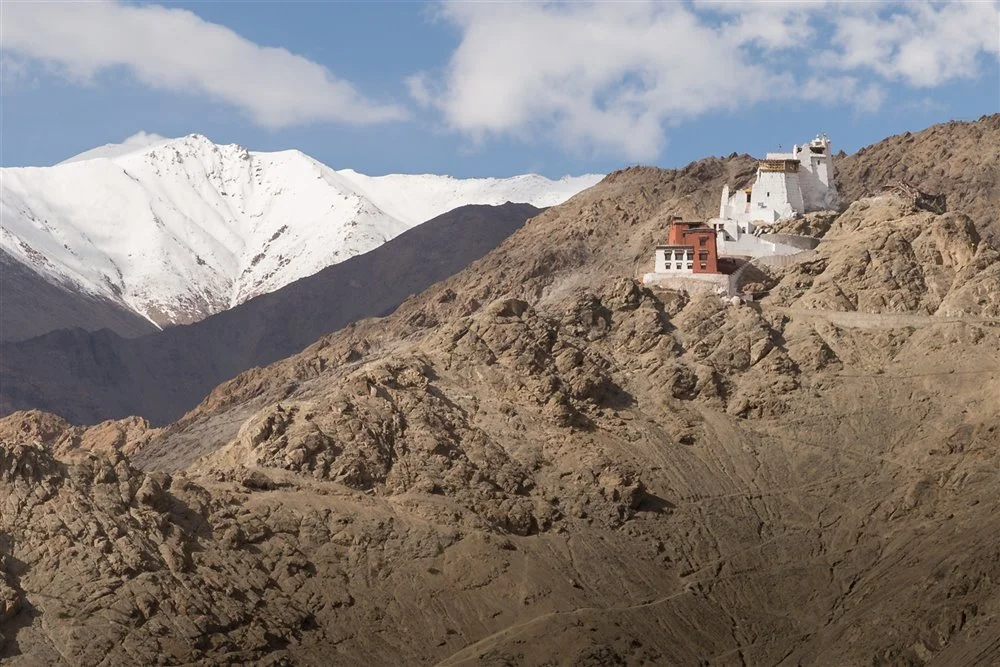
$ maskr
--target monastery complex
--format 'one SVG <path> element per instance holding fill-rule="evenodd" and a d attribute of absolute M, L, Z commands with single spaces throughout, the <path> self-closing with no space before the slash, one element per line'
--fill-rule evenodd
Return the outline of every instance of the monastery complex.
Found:
<path fill-rule="evenodd" d="M 672 219 L 669 226 L 667 243 L 657 246 L 654 255 L 654 272 L 643 275 L 643 283 L 670 283 L 680 286 L 693 280 L 716 284 L 731 296 L 735 293 L 735 281 L 732 277 L 739 267 L 755 259 L 796 254 L 815 247 L 818 241 L 809 237 L 769 233 L 769 227 L 777 221 L 794 218 L 809 212 L 834 209 L 839 197 L 834 183 L 830 140 L 824 135 L 819 135 L 806 145 L 795 145 L 789 153 L 769 153 L 758 163 L 755 181 L 751 187 L 731 192 L 728 184 L 723 188 L 718 216 L 703 223 Z"/>

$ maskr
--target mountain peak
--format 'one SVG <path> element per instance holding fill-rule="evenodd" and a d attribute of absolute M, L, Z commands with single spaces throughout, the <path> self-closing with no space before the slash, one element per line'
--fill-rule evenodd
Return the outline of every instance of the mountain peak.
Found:
<path fill-rule="evenodd" d="M 224 144 L 218 144 L 205 135 L 194 133 L 177 138 L 165 140 L 148 146 L 139 152 L 150 155 L 167 153 L 191 155 L 198 154 L 232 154 L 237 156 L 241 159 L 249 159 L 250 151 L 245 147 L 236 143 Z"/>
<path fill-rule="evenodd" d="M 4 230 L 0 248 L 49 282 L 72 285 L 86 294 L 110 300 L 160 326 L 193 322 L 376 247 L 406 230 L 462 205 L 516 202 L 545 207 L 560 203 L 600 179 L 594 176 L 555 182 L 543 178 L 465 179 L 431 175 L 393 175 L 370 177 L 350 169 L 338 173 L 299 151 L 252 152 L 237 144 L 220 145 L 198 132 L 174 139 L 143 133 L 73 158 L 73 166 L 5 170 L 2 193 Z"/>
<path fill-rule="evenodd" d="M 128 137 L 120 143 L 109 143 L 83 152 L 66 159 L 57 164 L 65 164 L 103 158 L 112 158 L 140 151 L 172 140 L 155 133 L 148 133 L 142 130 Z"/>

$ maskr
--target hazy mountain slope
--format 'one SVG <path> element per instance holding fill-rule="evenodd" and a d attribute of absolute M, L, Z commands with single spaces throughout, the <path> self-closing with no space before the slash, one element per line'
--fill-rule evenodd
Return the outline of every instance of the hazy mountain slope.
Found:
<path fill-rule="evenodd" d="M 109 328 L 124 336 L 137 336 L 157 330 L 152 323 L 113 301 L 77 291 L 70 287 L 48 281 L 0 249 L 0 303 L 3 314 L 0 318 L 0 342 L 23 340 L 63 327 L 79 327 L 90 330 Z"/>
<path fill-rule="evenodd" d="M 5 414 L 17 409 L 38 408 L 57 413 L 78 423 L 88 423 L 135 414 L 159 424 L 176 419 L 197 404 L 216 385 L 253 366 L 263 365 L 297 352 L 321 336 L 362 318 L 387 314 L 408 296 L 459 270 L 497 245 L 540 210 L 524 203 L 499 206 L 467 206 L 451 211 L 411 230 L 368 253 L 360 255 L 192 325 L 174 327 L 140 338 L 126 339 L 108 332 L 56 331 L 34 339 L 0 348 L 0 409 Z"/>
<path fill-rule="evenodd" d="M 557 202 L 598 180 L 594 176 L 553 182 L 539 177 L 458 180 L 439 176 L 391 176 L 374 179 L 350 171 L 343 175 L 297 151 L 258 154 L 235 145 L 218 146 L 198 134 L 179 139 L 156 142 L 124 154 L 114 146 L 98 153 L 113 156 L 74 160 L 49 168 L 8 168 L 4 170 L 0 248 L 51 281 L 69 284 L 79 291 L 116 302 L 159 325 L 192 322 L 374 248 L 419 223 L 463 204 L 501 204 L 509 200 Z M 371 196 L 383 198 L 396 215 L 386 212 Z M 355 182 L 365 182 L 368 194 L 357 191 Z"/>
<path fill-rule="evenodd" d="M 911 183 L 929 193 L 946 195 L 948 209 L 962 211 L 975 221 L 980 234 L 1000 250 L 1000 112 L 972 122 L 957 121 L 936 125 L 919 132 L 897 135 L 862 149 L 856 153 L 835 161 L 839 190 L 848 202 L 867 194 L 876 194 L 885 184 L 900 180 Z"/>

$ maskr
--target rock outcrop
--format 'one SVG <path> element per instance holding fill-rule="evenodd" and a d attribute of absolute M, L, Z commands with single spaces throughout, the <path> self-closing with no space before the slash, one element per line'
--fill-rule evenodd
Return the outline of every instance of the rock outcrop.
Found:
<path fill-rule="evenodd" d="M 1000 284 L 997 273 L 1000 254 L 981 238 L 972 219 L 960 212 L 951 212 L 940 215 L 919 210 L 909 202 L 887 195 L 855 201 L 822 236 L 823 240 L 814 259 L 780 272 L 780 280 L 771 290 L 783 303 L 794 307 L 870 313 L 921 313 L 930 315 L 1000 317 Z"/>
<path fill-rule="evenodd" d="M 900 182 L 934 195 L 943 196 L 946 210 L 961 211 L 974 221 L 980 235 L 996 249 L 1000 249 L 1000 113 L 981 117 L 976 121 L 954 121 L 933 126 L 922 131 L 892 136 L 835 162 L 839 190 L 846 203 L 868 196 L 878 195 L 884 186 Z"/>

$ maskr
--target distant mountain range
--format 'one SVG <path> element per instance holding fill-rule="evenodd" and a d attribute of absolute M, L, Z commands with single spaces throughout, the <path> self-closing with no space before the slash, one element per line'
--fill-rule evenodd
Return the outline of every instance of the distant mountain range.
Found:
<path fill-rule="evenodd" d="M 5 309 L 3 339 L 16 341 L 60 327 L 109 328 L 123 335 L 135 335 L 166 326 L 198 321 L 374 248 L 422 222 L 463 205 L 520 202 L 544 207 L 557 204 L 601 179 L 596 174 L 553 181 L 534 174 L 503 179 L 461 179 L 432 175 L 393 175 L 372 177 L 350 170 L 334 170 L 298 151 L 253 152 L 236 145 L 217 145 L 199 134 L 171 140 L 148 134 L 141 141 L 101 146 L 49 168 L 3 168 L 0 241 L 0 259 L 17 279 L 4 286 Z"/>
<path fill-rule="evenodd" d="M 542 210 L 527 204 L 507 204 L 500 206 L 472 205 L 460 207 L 407 231 L 379 247 L 195 323 L 173 327 L 130 339 L 109 330 L 90 332 L 80 328 L 56 330 L 26 341 L 0 343 L 0 415 L 22 408 L 43 408 L 84 424 L 136 414 L 158 425 L 174 420 L 196 406 L 213 387 L 250 368 L 264 365 L 298 352 L 322 336 L 361 319 L 389 314 L 406 298 L 459 271 L 491 250 Z"/>

